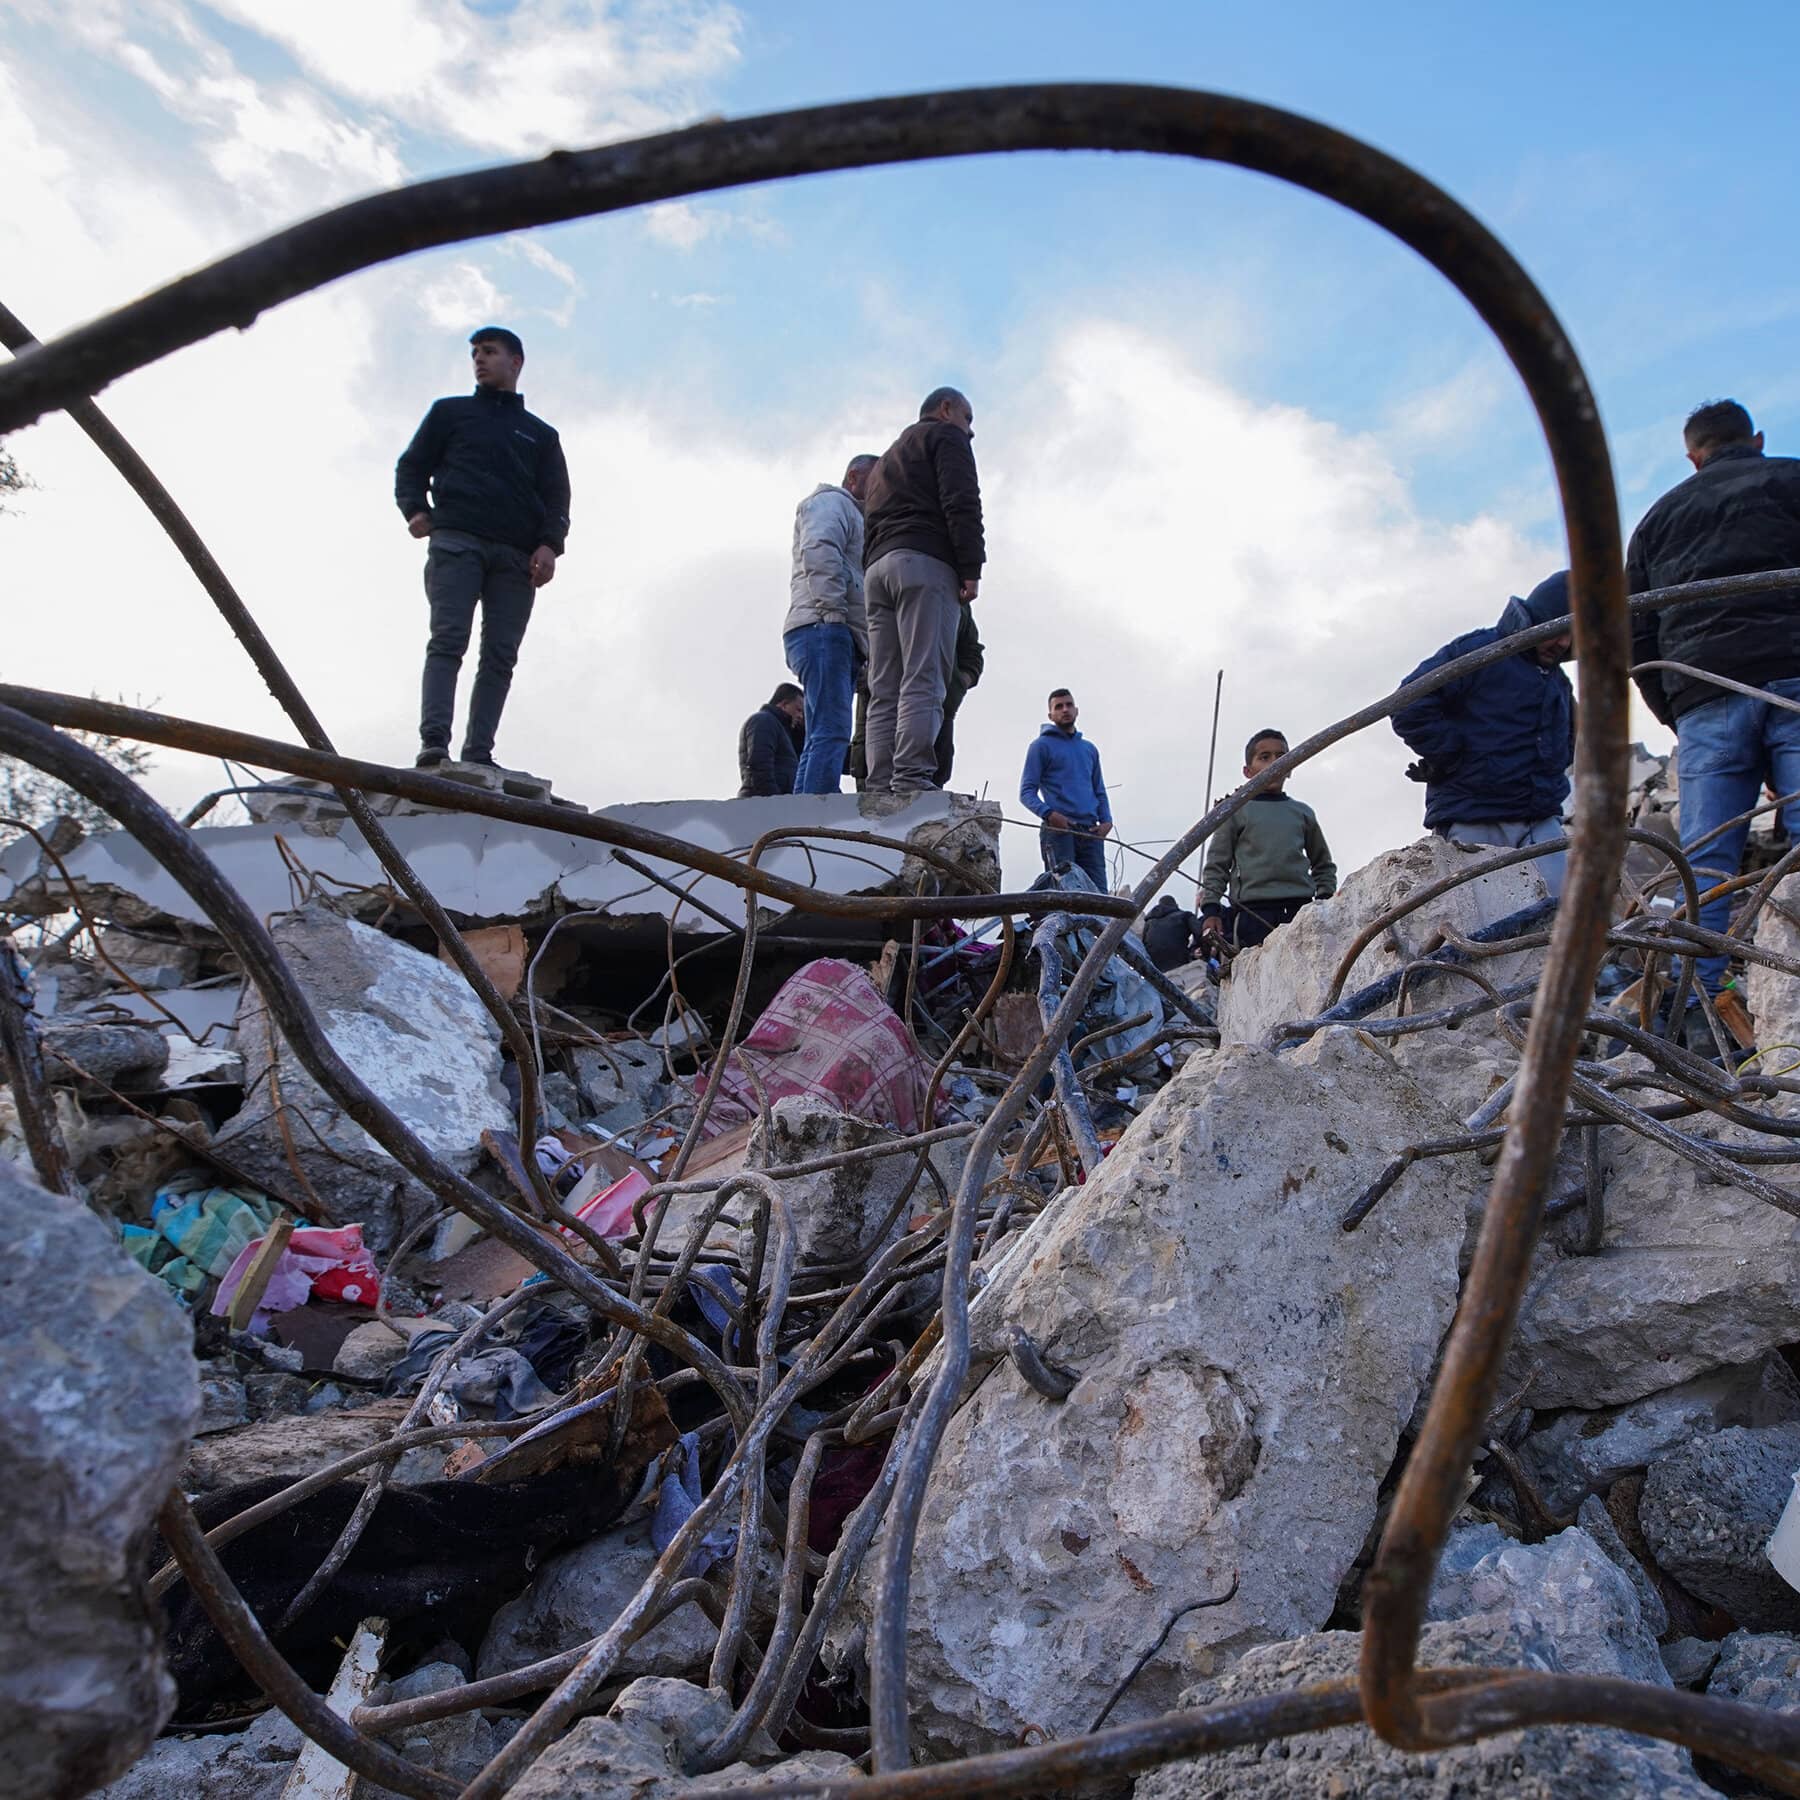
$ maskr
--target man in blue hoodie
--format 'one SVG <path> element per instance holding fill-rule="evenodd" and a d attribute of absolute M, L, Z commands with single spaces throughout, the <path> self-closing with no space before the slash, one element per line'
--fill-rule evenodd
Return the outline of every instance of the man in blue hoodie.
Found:
<path fill-rule="evenodd" d="M 1049 719 L 1027 751 L 1020 787 L 1020 802 L 1043 822 L 1039 838 L 1046 866 L 1054 870 L 1073 864 L 1085 873 L 1099 892 L 1108 892 L 1102 841 L 1112 830 L 1112 816 L 1097 749 L 1074 727 L 1079 711 L 1068 688 L 1058 688 L 1049 695 Z"/>
<path fill-rule="evenodd" d="M 1523 848 L 1562 835 L 1561 808 L 1571 789 L 1567 773 L 1574 750 L 1574 704 L 1570 683 L 1559 665 L 1572 655 L 1571 635 L 1566 632 L 1438 689 L 1393 715 L 1392 728 L 1419 757 L 1406 774 L 1426 784 L 1425 826 L 1451 842 Z M 1512 598 L 1496 627 L 1467 633 L 1443 647 L 1405 677 L 1409 682 L 1462 656 L 1525 629 L 1569 614 L 1568 574 L 1563 570 L 1541 582 L 1526 599 Z M 1536 863 L 1554 897 L 1560 895 L 1566 855 L 1556 851 Z"/>

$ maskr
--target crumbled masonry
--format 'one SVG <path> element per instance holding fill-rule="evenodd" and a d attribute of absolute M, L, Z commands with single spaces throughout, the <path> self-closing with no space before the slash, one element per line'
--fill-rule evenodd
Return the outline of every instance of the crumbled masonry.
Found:
<path fill-rule="evenodd" d="M 83 882 L 79 905 L 103 952 L 26 946 L 63 1138 L 89 1204 L 140 1234 L 110 1279 L 192 1362 L 132 1361 L 150 1407 L 93 1419 L 112 1465 L 164 1406 L 164 1483 L 192 1434 L 179 1482 L 214 1524 L 253 1503 L 297 1522 L 342 1488 L 315 1555 L 376 1495 L 364 1542 L 285 1629 L 298 1581 L 264 1578 L 256 1524 L 223 1554 L 316 1691 L 360 1615 L 392 1615 L 371 1734 L 425 1770 L 469 1784 L 585 1649 L 642 1608 L 583 1706 L 514 1792 L 608 1792 L 629 1766 L 650 1793 L 695 1791 L 713 1768 L 792 1781 L 853 1766 L 896 1422 L 933 1377 L 945 1201 L 1018 1053 L 980 1024 L 1032 1004 L 1035 956 L 942 928 L 867 953 L 879 993 L 914 1010 L 920 1132 L 874 1123 L 881 1036 L 784 1047 L 764 1120 L 707 1097 L 715 1057 L 821 949 L 759 931 L 734 1027 L 730 964 L 669 983 L 667 948 L 597 951 L 568 900 L 483 922 L 522 933 L 516 1005 L 537 1036 L 547 1128 L 519 1146 L 517 1069 L 490 1015 L 394 905 L 328 886 L 275 915 L 274 940 L 335 1047 L 440 1161 L 552 1236 L 531 1171 L 594 1223 L 627 1296 L 661 1302 L 695 1357 L 814 1368 L 763 1461 L 749 1564 L 734 1498 L 676 1564 L 681 1524 L 720 1482 L 732 1428 L 709 1383 L 657 1348 L 628 1374 L 668 1421 L 629 1476 L 606 1397 L 621 1371 L 608 1329 L 510 1247 L 445 1208 L 316 1082 L 212 934 L 108 883 Z M 1538 980 L 1535 871 L 1426 839 L 1380 858 L 1216 981 L 1203 962 L 1172 973 L 1214 1030 L 1177 1011 L 1119 1066 L 1105 1010 L 1082 1019 L 1074 1092 L 1027 1115 L 983 1183 L 970 1373 L 920 1511 L 909 1622 L 910 1712 L 928 1760 L 992 1752 L 1350 1668 L 1366 1566 L 1453 1309 L 1487 1187 L 1477 1132 L 1503 1106 L 1518 1047 L 1506 1009 L 1454 1010 L 1488 991 L 1430 959 L 1524 918 L 1480 971 L 1502 995 Z M 1761 1555 L 1800 1453 L 1793 1218 L 1621 1122 L 1600 1131 L 1599 1250 L 1591 1250 L 1584 1159 L 1566 1152 L 1502 1399 L 1434 1599 L 1427 1653 L 1668 1678 L 1664 1663 L 1757 1695 L 1772 1684 L 1689 1644 L 1800 1625 L 1800 1600 Z M 65 1719 L 78 1793 L 111 1775 L 113 1796 L 281 1794 L 303 1735 L 259 1706 L 253 1682 L 201 1689 L 151 1749 L 172 1690 L 147 1631 L 99 1710 Z M 278 1281 L 283 1307 L 238 1330 L 210 1298 L 282 1210 L 319 1233 L 359 1226 L 379 1283 L 353 1299 L 330 1268 Z M 411 1493 L 449 1546 L 492 1483 L 510 1481 L 516 1524 L 554 1548 L 517 1569 L 438 1554 L 424 1612 L 379 1520 Z M 1679 1793 L 1709 1791 L 1685 1753 L 1578 1726 L 1528 1731 L 1547 1796 L 1583 1794 L 1612 1757 Z M 1411 1792 L 1403 1752 L 1337 1748 L 1319 1736 L 1268 1792 Z M 1800 1017 L 1800 976 L 1784 973 L 1800 877 L 1752 920 L 1752 988 L 1767 1018 Z M 993 883 L 993 825 L 952 807 L 914 866 L 929 884 Z M 1695 1074 L 1652 1040 L 1593 1038 L 1593 1080 L 1641 1110 L 1668 1097 L 1644 1073 Z M 548 1483 L 616 1466 L 622 1515 L 570 1538 Z M 1768 1142 L 1755 1116 L 1789 1117 L 1793 1094 L 1748 1078 L 1740 1124 L 1673 1122 L 1700 1142 Z M 230 1672 L 171 1565 L 153 1588 L 187 1623 L 177 1668 Z M 75 1075 L 56 1051 L 112 1032 L 169 1048 Z M 164 1561 L 143 1544 L 156 1478 L 113 1525 L 140 1582 Z M 8 1315 L 38 1345 L 76 1330 L 31 1282 Z M 1145 1795 L 1209 1791 L 1226 1770 L 1207 1760 L 1141 1778 Z M 1622 974 L 1667 924 L 1621 902 Z M 1418 1793 L 1512 1755 L 1503 1737 L 1444 1762 Z M 1399 1148 L 1471 1143 L 1412 1163 L 1346 1232 Z M 677 941 L 731 941 L 668 895 Z M 206 1023 L 155 1002 L 219 991 L 231 1000 Z M 14 858 L 21 893 L 53 905 L 57 875 Z M 70 871 L 119 866 L 104 837 L 64 855 Z M 1232 1791 L 1258 1792 L 1266 1756 L 1236 1752 Z M 79 1619 L 74 1588 L 38 1601 L 38 1618 Z M 1105 1159 L 1075 1182 L 1078 1134 L 1092 1130 Z M 1617 1617 L 1560 1610 L 1587 1583 Z M 1648 764 L 1642 811 L 1663 807 L 1663 770 Z M 32 1212 L 76 1207 L 14 1182 Z M 715 1665 L 723 1626 L 737 1646 L 732 1677 Z M 181 1735 L 236 1708 L 230 1730 Z"/>
<path fill-rule="evenodd" d="M 6 1323 L 34 1478 L 16 1484 L 19 1544 L 63 1541 L 31 1567 L 32 1628 L 53 1648 L 98 1637 L 125 1665 L 39 1705 L 0 1791 L 222 1794 L 601 1795 L 1124 1792 L 1355 1795 L 1800 1790 L 1787 1635 L 1732 1616 L 1781 1601 L 1762 1541 L 1793 1423 L 1725 1424 L 1761 1377 L 1719 1375 L 1800 1347 L 1785 1268 L 1799 1211 L 1790 1049 L 1797 852 L 1765 827 L 1724 944 L 1704 930 L 1660 770 L 1643 766 L 1625 869 L 1627 634 L 1612 468 L 1590 385 L 1547 303 L 1491 235 L 1422 177 L 1312 122 L 1219 95 L 1068 85 L 894 99 L 737 122 L 437 183 L 339 208 L 0 368 L 0 431 L 63 405 L 150 501 L 306 747 L 60 695 L 0 691 L 0 744 L 120 822 L 63 863 L 15 845 L 1 870 L 33 978 L 0 984 L 10 1159 L 33 1168 L 20 1235 L 87 1205 L 54 1255 L 105 1249 L 103 1281 L 17 1280 Z M 180 511 L 86 396 L 167 350 L 415 243 L 830 166 L 1047 146 L 1157 150 L 1284 175 L 1401 236 L 1493 325 L 1540 417 L 1564 502 L 1583 692 L 1576 835 L 1561 903 L 1498 904 L 1519 853 L 1472 853 L 1421 887 L 1416 849 L 1390 852 L 1333 915 L 1334 967 L 1273 939 L 1226 974 L 1148 979 L 1159 1006 L 1124 1016 L 1146 960 L 1129 924 L 1256 785 L 1210 808 L 1125 899 L 1067 884 L 999 894 L 991 811 L 955 800 L 635 818 L 343 758 Z M 180 826 L 58 725 L 113 730 L 333 785 L 278 826 Z M 595 1635 L 521 1668 L 476 1665 L 503 1609 L 545 1602 L 552 1562 L 643 1528 L 656 1560 Z M 1640 1432 L 1642 1461 L 1546 1490 L 1533 1454 L 1581 1414 L 1626 1458 L 1626 1412 L 1676 1388 L 1698 1438 Z M 365 961 L 379 1020 L 270 933 L 290 916 L 346 945 L 365 927 L 418 982 L 413 1008 Z M 1456 676 L 1567 628 L 1554 620 L 1437 669 L 1299 744 L 1263 781 Z M 793 1160 L 774 1109 L 824 1099 L 885 1136 Z M 169 1056 L 89 1071 L 50 1038 L 62 1025 L 149 1028 Z M 681 1675 L 626 1680 L 628 1654 L 676 1614 L 705 1621 Z M 179 1459 L 190 1425 L 200 1445 L 283 1467 L 199 1498 Z M 1066 1624 L 1070 1591 L 1098 1615 L 1059 1685 L 1030 1663 L 1031 1637 Z M 1741 967 L 1738 991 L 1685 1021 L 1683 962 L 1722 948 Z M 817 1181 L 860 1198 L 866 1232 L 829 1232 L 783 1189 Z M 1793 583 L 1787 571 L 1637 596 L 1639 611 Z M 446 1028 L 439 951 L 494 1027 Z M 1048 1563 L 1101 1550 L 1112 1566 L 1071 1591 Z M 869 1006 L 798 1005 L 847 968 Z M 1660 1279 L 1672 1333 L 1612 1266 Z M 323 1424 L 361 1415 L 376 1441 L 347 1452 Z M 136 1476 L 97 1524 L 79 1505 Z M 261 1010 L 264 1053 L 234 1037 Z"/>

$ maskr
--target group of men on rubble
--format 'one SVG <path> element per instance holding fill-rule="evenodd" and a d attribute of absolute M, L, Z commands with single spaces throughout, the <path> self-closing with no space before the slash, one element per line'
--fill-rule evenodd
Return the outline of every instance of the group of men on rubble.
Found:
<path fill-rule="evenodd" d="M 835 793 L 847 773 L 863 791 L 904 795 L 944 788 L 952 775 L 956 710 L 982 673 L 984 651 L 972 614 L 986 558 L 971 402 L 956 388 L 937 387 L 885 453 L 853 456 L 838 483 L 821 483 L 796 509 L 783 653 L 792 674 L 741 729 L 742 793 Z M 481 646 L 461 759 L 487 764 L 536 591 L 553 579 L 569 526 L 570 481 L 557 432 L 525 409 L 517 387 L 525 352 L 514 332 L 490 325 L 470 337 L 475 393 L 436 401 L 397 464 L 395 498 L 413 536 L 430 539 L 424 578 L 431 622 L 422 687 L 419 767 L 448 759 L 455 681 L 481 606 Z M 1633 614 L 1633 675 L 1652 713 L 1677 734 L 1681 838 L 1707 888 L 1735 876 L 1762 786 L 1782 797 L 1800 793 L 1800 588 L 1780 587 L 1754 595 Z M 1453 842 L 1527 849 L 1560 839 L 1576 730 L 1573 691 L 1560 665 L 1574 653 L 1568 628 L 1470 668 L 1394 713 L 1392 726 L 1418 757 L 1406 773 L 1426 786 L 1425 826 Z M 1765 456 L 1763 436 L 1737 401 L 1701 405 L 1683 423 L 1684 448 L 1695 473 L 1652 505 L 1633 534 L 1626 559 L 1631 593 L 1800 566 L 1800 459 Z M 1230 819 L 1209 844 L 1197 920 L 1166 897 L 1148 917 L 1153 953 L 1163 966 L 1223 940 L 1250 946 L 1335 889 L 1335 870 L 1316 816 L 1275 780 Z M 1020 800 L 1038 819 L 1046 866 L 1079 868 L 1102 891 L 1112 815 L 1097 748 L 1077 730 L 1074 695 L 1057 687 L 1022 770 Z M 1411 672 L 1408 683 L 1570 613 L 1565 570 L 1509 602 L 1496 625 L 1451 640 Z M 1256 777 L 1289 749 L 1282 732 L 1265 729 L 1246 745 L 1245 777 Z M 1701 986 L 1715 998 L 1728 987 L 1724 953 L 1696 960 Z M 1721 932 L 1731 904 L 1722 892 L 1700 908 L 1701 927 Z M 1553 896 L 1562 888 L 1564 854 L 1556 848 L 1537 859 Z M 1704 1046 L 1708 1030 L 1697 1013 L 1683 1025 L 1690 1044 Z"/>

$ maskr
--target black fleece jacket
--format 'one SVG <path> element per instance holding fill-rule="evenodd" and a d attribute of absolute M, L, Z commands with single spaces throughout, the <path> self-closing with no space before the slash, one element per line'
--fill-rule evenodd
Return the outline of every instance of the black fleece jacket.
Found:
<path fill-rule="evenodd" d="M 1630 593 L 1713 578 L 1800 566 L 1800 459 L 1766 456 L 1746 443 L 1716 450 L 1699 471 L 1656 501 L 1633 533 L 1627 555 L 1627 580 Z M 1800 588 L 1789 587 L 1724 603 L 1704 603 L 1634 616 L 1632 661 L 1673 660 L 1757 686 L 1800 676 Z M 1728 691 L 1671 671 L 1650 671 L 1636 679 L 1650 710 L 1664 723 L 1673 726 L 1683 713 Z"/>
<path fill-rule="evenodd" d="M 940 419 L 919 421 L 902 432 L 870 472 L 864 496 L 864 568 L 891 550 L 913 549 L 950 565 L 963 580 L 979 579 L 986 558 L 978 477 L 969 436 Z"/>
<path fill-rule="evenodd" d="M 542 545 L 561 555 L 569 526 L 570 484 L 558 432 L 524 408 L 522 395 L 478 387 L 471 395 L 439 399 L 432 406 L 396 466 L 395 499 L 407 519 L 429 509 L 433 529 L 461 531 L 531 552 Z"/>

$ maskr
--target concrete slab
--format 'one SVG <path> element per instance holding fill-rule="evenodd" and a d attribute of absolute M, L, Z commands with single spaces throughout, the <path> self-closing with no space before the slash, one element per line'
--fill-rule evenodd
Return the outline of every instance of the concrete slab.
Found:
<path fill-rule="evenodd" d="M 665 920 L 678 903 L 673 894 L 615 859 L 610 847 L 557 832 L 450 811 L 394 815 L 387 823 L 396 844 L 458 923 L 478 924 L 547 918 L 572 909 L 599 909 L 614 919 Z M 943 847 L 975 877 L 997 884 L 1000 808 L 965 796 L 929 792 L 900 804 L 851 794 L 646 803 L 604 809 L 605 815 L 717 851 L 742 855 L 765 833 L 780 827 L 868 829 L 898 840 Z M 345 820 L 195 828 L 194 839 L 258 913 L 266 916 L 298 905 L 292 864 L 315 875 L 323 892 L 385 886 L 385 877 L 361 835 Z M 206 927 L 202 913 L 129 833 L 113 832 L 87 838 L 64 859 L 86 902 L 101 916 L 125 925 Z M 779 847 L 761 861 L 770 872 L 839 895 L 907 890 L 919 865 L 894 850 L 819 842 Z M 17 911 L 48 915 L 66 905 L 55 871 L 41 871 L 35 845 L 24 839 L 0 855 L 0 902 Z M 741 890 L 707 876 L 691 889 L 695 898 L 736 921 L 744 915 Z M 684 887 L 694 878 L 684 866 L 645 858 L 645 866 Z M 681 920 L 696 935 L 715 934 L 722 928 L 690 905 Z M 765 903 L 765 918 L 780 918 L 791 909 Z"/>

